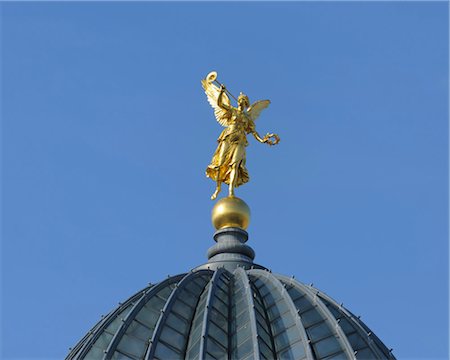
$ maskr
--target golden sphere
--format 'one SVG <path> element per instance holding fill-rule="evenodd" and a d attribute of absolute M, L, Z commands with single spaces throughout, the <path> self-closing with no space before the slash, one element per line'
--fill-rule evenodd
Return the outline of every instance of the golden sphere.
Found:
<path fill-rule="evenodd" d="M 229 227 L 236 227 L 241 228 L 245 230 L 248 227 L 250 219 L 250 210 L 247 204 L 242 200 L 236 197 L 226 197 L 221 199 L 217 202 L 213 208 L 212 213 L 212 221 L 213 225 L 217 230 Z"/>

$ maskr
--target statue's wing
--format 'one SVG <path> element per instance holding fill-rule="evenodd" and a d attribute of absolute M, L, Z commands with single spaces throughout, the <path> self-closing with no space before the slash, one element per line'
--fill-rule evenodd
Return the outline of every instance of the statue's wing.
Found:
<path fill-rule="evenodd" d="M 215 116 L 218 122 L 224 127 L 228 126 L 228 124 L 230 117 L 230 111 L 228 111 L 223 108 L 218 106 L 218 98 L 220 93 L 220 89 L 215 85 L 211 82 L 206 79 L 201 80 L 203 88 L 207 96 L 208 101 L 213 108 Z M 225 92 L 222 96 L 222 103 L 227 107 L 231 107 L 230 101 L 228 97 Z"/>
<path fill-rule="evenodd" d="M 270 100 L 259 100 L 254 103 L 247 109 L 247 113 L 248 113 L 250 117 L 253 121 L 257 119 L 262 111 L 263 110 L 269 106 L 270 102 Z"/>

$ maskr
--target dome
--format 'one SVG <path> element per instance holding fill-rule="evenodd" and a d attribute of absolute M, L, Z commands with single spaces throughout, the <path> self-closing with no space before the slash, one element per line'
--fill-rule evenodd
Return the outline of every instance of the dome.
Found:
<path fill-rule="evenodd" d="M 389 351 L 362 321 L 322 292 L 286 276 L 272 274 L 267 269 L 245 269 L 238 266 L 233 272 L 221 267 L 215 270 L 202 269 L 171 277 L 157 284 L 149 286 L 131 297 L 99 322 L 71 352 L 67 359 L 266 359 L 394 359 Z"/>
<path fill-rule="evenodd" d="M 300 282 L 291 277 L 275 274 L 260 265 L 253 263 L 255 253 L 246 243 L 248 235 L 244 229 L 236 227 L 225 227 L 216 231 L 214 238 L 217 243 L 208 250 L 208 262 L 184 274 L 170 277 L 159 283 L 148 286 L 122 303 L 95 325 L 69 353 L 66 360 L 95 359 L 137 360 L 142 359 L 300 359 L 396 359 L 392 354 L 361 320 L 320 290 Z"/>

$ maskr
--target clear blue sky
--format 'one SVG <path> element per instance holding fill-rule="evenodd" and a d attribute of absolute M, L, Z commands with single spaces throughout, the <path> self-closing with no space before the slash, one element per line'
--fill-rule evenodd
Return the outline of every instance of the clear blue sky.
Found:
<path fill-rule="evenodd" d="M 252 182 L 236 191 L 252 208 L 249 244 L 255 249 L 258 263 L 320 288 L 363 319 L 399 359 L 448 359 L 448 2 L 159 3 L 155 2 L 75 3 L 1 3 L 2 14 L 2 282 L 2 359 L 53 359 L 62 358 L 101 316 L 147 284 L 206 262 L 205 250 L 213 244 L 210 216 L 213 182 L 203 176 L 221 130 L 201 89 L 200 79 L 213 69 L 233 93 L 246 92 L 252 100 L 267 98 L 273 100 L 256 125 L 260 133 L 277 132 L 283 140 L 278 147 L 269 148 L 250 139 L 247 162 Z"/>

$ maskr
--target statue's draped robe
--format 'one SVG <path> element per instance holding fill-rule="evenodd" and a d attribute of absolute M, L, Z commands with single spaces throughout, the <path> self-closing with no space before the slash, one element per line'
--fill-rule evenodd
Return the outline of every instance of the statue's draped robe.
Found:
<path fill-rule="evenodd" d="M 233 165 L 236 164 L 237 172 L 236 182 L 233 186 L 237 187 L 249 181 L 249 177 L 248 172 L 245 166 L 246 154 L 245 148 L 248 144 L 246 134 L 254 130 L 254 123 L 248 116 L 237 109 L 232 109 L 232 115 L 229 126 L 223 130 L 218 139 L 218 146 L 209 165 L 206 170 L 206 176 L 216 181 L 225 182 L 228 186 L 230 183 L 230 175 Z"/>

